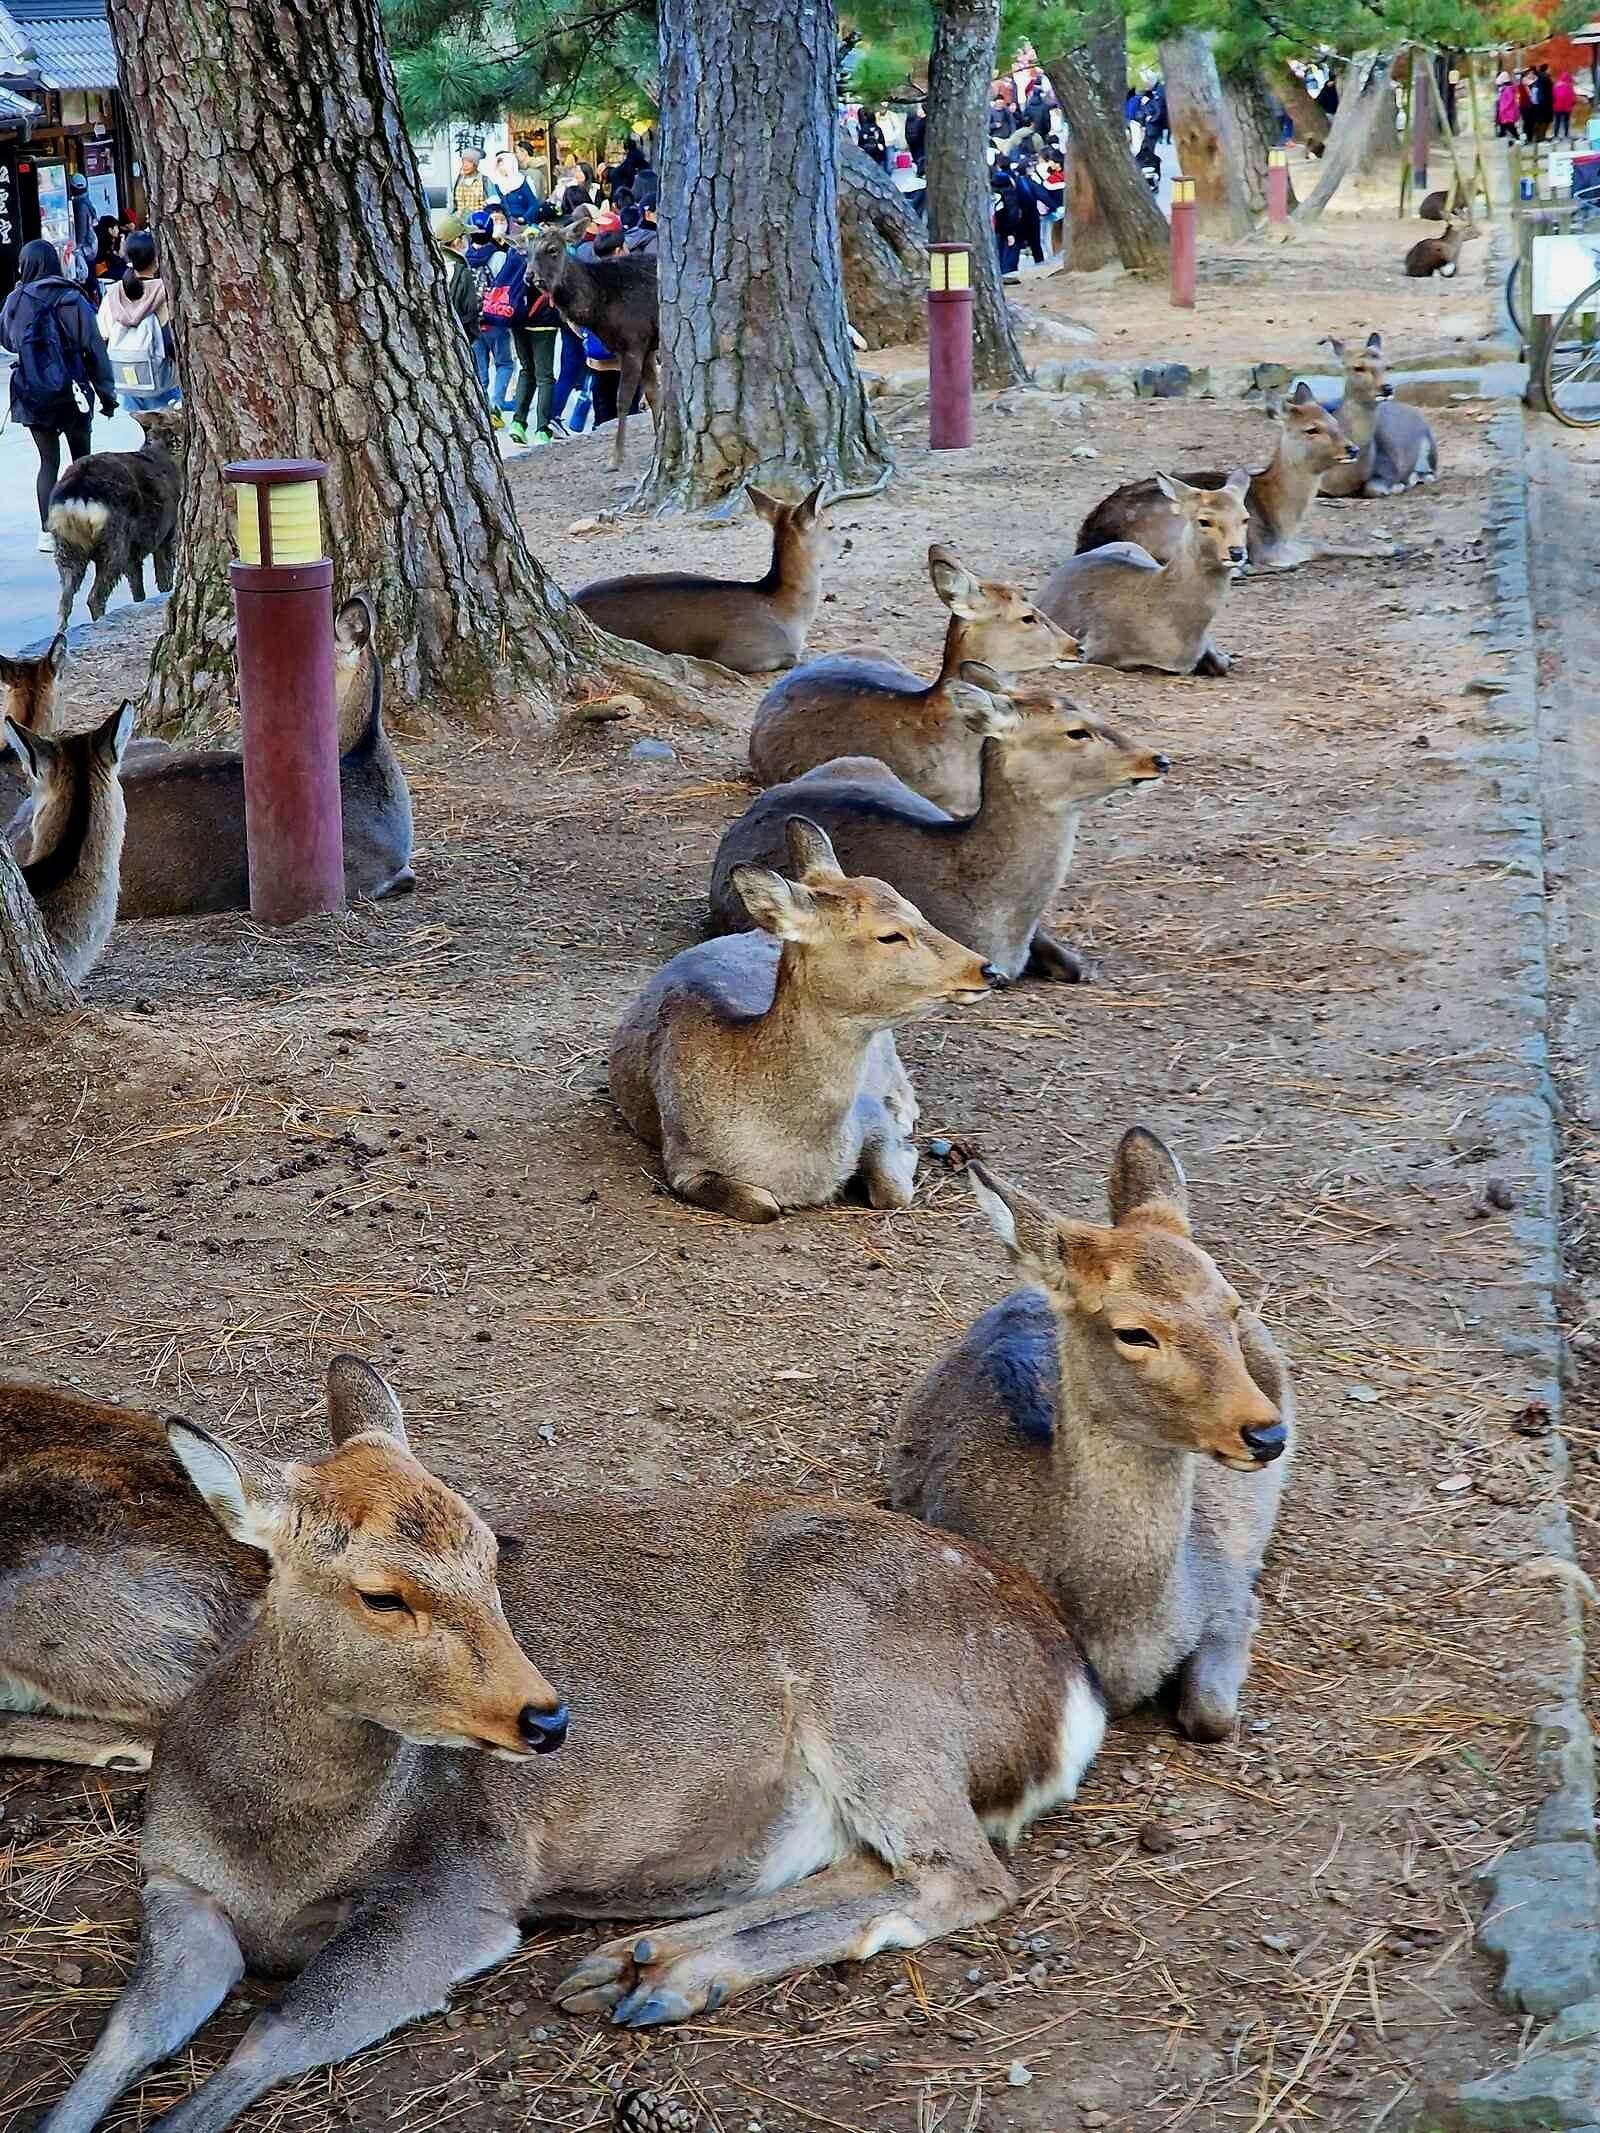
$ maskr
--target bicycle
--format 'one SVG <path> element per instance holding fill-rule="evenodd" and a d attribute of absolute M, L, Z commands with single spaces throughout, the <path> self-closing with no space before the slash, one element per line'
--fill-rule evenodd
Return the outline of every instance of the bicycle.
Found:
<path fill-rule="evenodd" d="M 1570 302 L 1552 329 L 1544 350 L 1541 383 L 1546 408 L 1565 426 L 1576 428 L 1600 428 L 1600 276 Z"/>

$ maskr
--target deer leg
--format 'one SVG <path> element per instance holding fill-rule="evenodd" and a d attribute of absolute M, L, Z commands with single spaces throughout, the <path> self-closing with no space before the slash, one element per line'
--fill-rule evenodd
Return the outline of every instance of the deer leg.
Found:
<path fill-rule="evenodd" d="M 659 368 L 657 352 L 653 349 L 644 357 L 641 372 L 641 383 L 646 401 L 654 421 L 658 418 L 659 400 Z"/>
<path fill-rule="evenodd" d="M 170 592 L 173 586 L 175 571 L 175 535 L 170 535 L 159 543 L 153 553 L 154 572 L 157 589 L 161 592 Z"/>
<path fill-rule="evenodd" d="M 624 463 L 625 425 L 639 388 L 643 360 L 637 350 L 624 353 L 621 360 L 617 408 L 617 430 L 612 459 L 613 469 L 620 469 Z"/>
<path fill-rule="evenodd" d="M 61 589 L 58 602 L 57 630 L 65 627 L 88 567 L 86 559 L 76 554 L 63 552 L 58 543 L 57 552 L 57 564 L 61 582 Z"/>
<path fill-rule="evenodd" d="M 144 556 L 134 555 L 130 560 L 126 574 L 133 599 L 142 604 L 146 598 L 144 567 Z"/>
<path fill-rule="evenodd" d="M 275 2006 L 256 2017 L 230 2058 L 186 2099 L 164 2114 L 164 2133 L 218 2133 L 267 2090 L 322 2066 L 336 2065 L 407 2022 L 443 2009 L 454 1986 L 503 1960 L 518 1947 L 521 1935 L 514 1919 L 471 1887 L 422 1889 L 412 1896 L 378 1901 L 359 1912 L 312 1960 Z"/>
<path fill-rule="evenodd" d="M 155 1741 L 154 1731 L 110 1719 L 58 1717 L 47 1712 L 0 1713 L 0 1758 L 28 1759 L 126 1771 L 145 1771 L 150 1767 Z"/>
<path fill-rule="evenodd" d="M 177 2052 L 215 2010 L 244 1972 L 243 1958 L 230 1923 L 216 1901 L 180 1878 L 155 1874 L 145 1884 L 143 1929 L 136 1966 L 76 2081 L 39 2127 L 38 2133 L 89 2133 L 119 2096 L 149 2067 Z"/>
<path fill-rule="evenodd" d="M 1032 937 L 1024 966 L 1027 975 L 1046 980 L 1067 983 L 1089 982 L 1089 964 L 1078 950 L 1047 932 L 1042 927 L 1036 929 Z"/>
<path fill-rule="evenodd" d="M 1253 1604 L 1242 1615 L 1212 1622 L 1180 1670 L 1178 1720 L 1182 1732 L 1195 1741 L 1214 1742 L 1229 1738 L 1237 1721 L 1239 1701 L 1249 1670 L 1255 1613 Z"/>
<path fill-rule="evenodd" d="M 1219 678 L 1227 675 L 1231 667 L 1231 658 L 1219 649 L 1208 636 L 1193 670 L 1194 674 Z"/>
<path fill-rule="evenodd" d="M 865 1096 L 860 1100 L 864 1129 L 858 1168 L 866 1188 L 869 1204 L 876 1209 L 902 1208 L 912 1203 L 918 1152 L 907 1136 L 908 1130 L 889 1106 L 908 1101 L 913 1124 L 916 1116 L 915 1100 L 902 1069 L 898 1078 L 904 1089 L 892 1087 L 879 1098 Z"/>
<path fill-rule="evenodd" d="M 698 1159 L 685 1143 L 670 1136 L 664 1138 L 663 1155 L 667 1179 L 672 1191 L 686 1201 L 749 1223 L 762 1223 L 777 1220 L 782 1212 L 778 1200 L 764 1189 L 729 1178 Z"/>
<path fill-rule="evenodd" d="M 95 568 L 95 579 L 89 595 L 88 605 L 91 618 L 97 622 L 103 617 L 110 597 L 124 571 L 115 559 L 97 558 Z"/>

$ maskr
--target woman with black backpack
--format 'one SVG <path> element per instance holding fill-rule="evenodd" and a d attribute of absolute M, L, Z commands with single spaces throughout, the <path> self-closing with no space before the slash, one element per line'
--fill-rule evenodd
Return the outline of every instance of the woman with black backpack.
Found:
<path fill-rule="evenodd" d="M 84 290 L 65 279 L 55 246 L 43 238 L 30 241 L 20 252 L 17 283 L 0 312 L 0 344 L 15 355 L 10 384 L 11 417 L 30 431 L 40 460 L 36 488 L 41 529 L 46 528 L 50 497 L 61 470 L 61 449 L 64 438 L 70 462 L 90 451 L 94 399 L 108 417 L 116 412 L 115 385 L 108 352 L 97 325 L 95 310 Z M 48 531 L 41 530 L 38 547 L 48 553 L 55 545 Z"/>

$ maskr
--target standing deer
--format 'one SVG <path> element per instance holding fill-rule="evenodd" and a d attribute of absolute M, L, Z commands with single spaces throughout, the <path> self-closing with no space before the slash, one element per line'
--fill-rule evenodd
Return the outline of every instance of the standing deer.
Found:
<path fill-rule="evenodd" d="M 145 2069 L 180 2052 L 250 1966 L 293 1978 L 215 2073 L 163 2115 L 163 2133 L 218 2133 L 274 2085 L 342 2060 L 446 2003 L 454 1986 L 510 1957 L 527 1922 L 553 1917 L 650 1921 L 593 1950 L 557 1988 L 564 2009 L 636 2028 L 685 2020 L 777 1978 L 978 1927 L 1010 1906 L 1017 1886 L 994 1847 L 1072 1796 L 1103 1735 L 1103 1703 L 1056 1610 L 1031 1578 L 970 1545 L 870 1507 L 743 1489 L 562 1496 L 541 1505 L 525 1539 L 503 1542 L 410 1452 L 398 1400 L 376 1370 L 339 1356 L 327 1373 L 331 1453 L 286 1465 L 180 1420 L 166 1424 L 171 1448 L 231 1542 L 266 1558 L 266 1589 L 252 1620 L 167 1716 L 140 1843 L 145 1922 L 137 1965 L 80 2074 L 39 2133 L 88 2133 Z M 51 1556 L 47 1575 L 131 1639 L 158 1633 L 163 1567 L 118 1545 L 128 1516 L 119 1431 L 107 1429 L 99 1471 L 112 1498 L 103 1528 Z M 63 1516 L 60 1494 L 44 1493 L 34 1525 Z"/>
<path fill-rule="evenodd" d="M 1177 1678 L 1179 1724 L 1195 1739 L 1220 1740 L 1233 1730 L 1255 1623 L 1254 1587 L 1274 1525 L 1293 1444 L 1293 1408 L 1286 1367 L 1268 1332 L 1190 1235 L 1187 1188 L 1178 1161 L 1156 1136 L 1138 1127 L 1123 1136 L 1110 1172 L 1110 1226 L 1062 1218 L 978 1164 L 968 1172 L 979 1205 L 1028 1286 L 987 1311 L 912 1393 L 906 1407 L 892 1502 L 1028 1568 L 1050 1592 L 1099 1676 L 1114 1714 L 1131 1710 Z"/>
<path fill-rule="evenodd" d="M 620 361 L 616 427 L 612 463 L 614 470 L 623 466 L 626 422 L 641 386 L 653 411 L 656 406 L 659 329 L 656 258 L 636 252 L 583 263 L 572 256 L 567 245 L 582 234 L 583 224 L 574 224 L 545 236 L 531 250 L 531 270 L 567 324 L 576 333 L 590 330 Z"/>
<path fill-rule="evenodd" d="M 764 786 L 784 782 L 839 756 L 875 756 L 932 803 L 955 813 L 970 813 L 977 805 L 981 730 L 973 722 L 969 678 L 962 671 L 970 663 L 986 666 L 1002 686 L 1077 656 L 1077 642 L 1010 584 L 977 580 L 946 545 L 935 543 L 928 551 L 929 577 L 949 616 L 940 671 L 927 683 L 896 662 L 854 654 L 835 655 L 808 662 L 771 687 L 757 711 L 748 743 L 752 768 Z"/>

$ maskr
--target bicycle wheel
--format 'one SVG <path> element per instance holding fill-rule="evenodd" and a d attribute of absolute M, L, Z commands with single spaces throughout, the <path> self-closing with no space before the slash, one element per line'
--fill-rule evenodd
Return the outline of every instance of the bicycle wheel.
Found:
<path fill-rule="evenodd" d="M 1512 264 L 1506 279 L 1504 296 L 1505 306 L 1520 343 L 1526 344 L 1526 330 L 1518 307 L 1521 279 L 1521 266 L 1519 261 Z"/>
<path fill-rule="evenodd" d="M 1600 427 L 1600 279 L 1596 281 L 1571 302 L 1553 328 L 1545 350 L 1542 372 L 1543 393 L 1547 407 L 1565 425 L 1577 428 Z"/>

